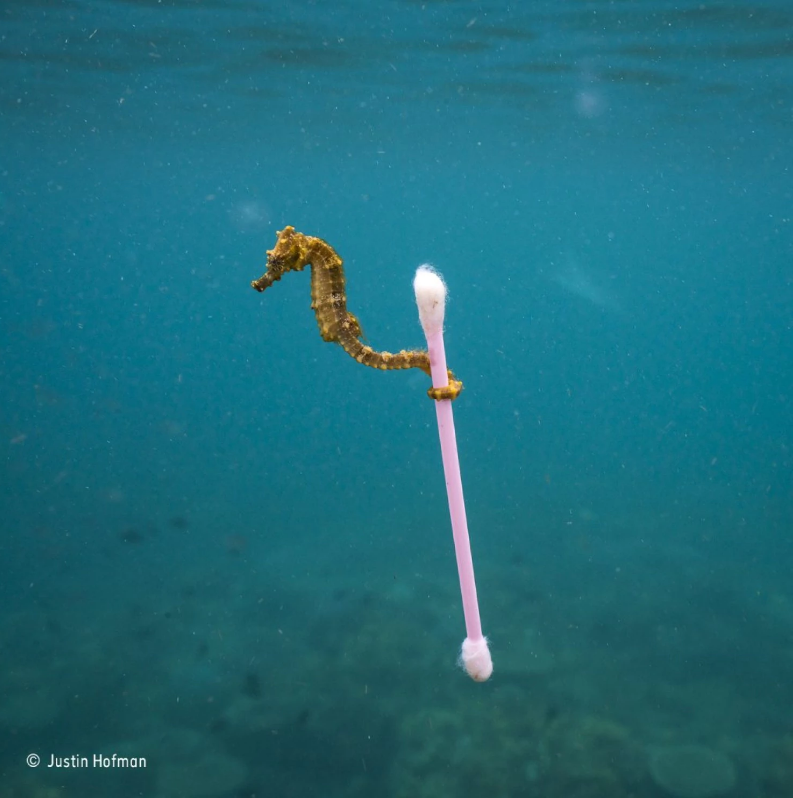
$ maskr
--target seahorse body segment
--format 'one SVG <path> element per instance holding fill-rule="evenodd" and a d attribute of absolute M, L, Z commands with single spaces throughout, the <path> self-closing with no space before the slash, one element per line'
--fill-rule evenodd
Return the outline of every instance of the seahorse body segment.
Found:
<path fill-rule="evenodd" d="M 307 265 L 311 265 L 311 306 L 314 311 L 323 340 L 340 344 L 344 350 L 359 363 L 383 370 L 418 368 L 430 375 L 429 353 L 422 350 L 403 350 L 397 353 L 376 351 L 361 341 L 361 326 L 357 318 L 347 310 L 343 261 L 331 246 L 324 240 L 299 233 L 290 225 L 278 232 L 275 247 L 267 252 L 267 268 L 263 276 L 251 283 L 255 290 L 262 292 L 289 271 L 302 271 Z M 462 390 L 462 384 L 449 370 L 447 387 L 430 389 L 427 394 L 437 401 L 456 398 Z"/>

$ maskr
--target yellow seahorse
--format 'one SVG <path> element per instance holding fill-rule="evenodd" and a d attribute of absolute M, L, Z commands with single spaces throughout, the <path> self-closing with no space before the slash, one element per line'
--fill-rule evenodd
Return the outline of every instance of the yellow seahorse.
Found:
<path fill-rule="evenodd" d="M 278 232 L 275 247 L 267 252 L 267 268 L 263 276 L 251 283 L 255 290 L 262 292 L 289 271 L 302 271 L 307 265 L 311 265 L 311 306 L 314 311 L 323 340 L 337 343 L 359 363 L 383 370 L 418 368 L 430 375 L 429 354 L 422 350 L 403 350 L 397 353 L 378 352 L 361 341 L 361 326 L 356 317 L 347 310 L 343 261 L 331 246 L 322 239 L 305 235 L 288 226 Z M 456 399 L 464 385 L 448 370 L 448 386 L 428 389 L 428 395 L 434 400 Z"/>

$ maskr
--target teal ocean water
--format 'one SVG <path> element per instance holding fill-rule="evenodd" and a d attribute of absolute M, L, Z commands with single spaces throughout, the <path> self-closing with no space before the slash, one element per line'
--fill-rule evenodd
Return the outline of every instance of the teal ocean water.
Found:
<path fill-rule="evenodd" d="M 793 9 L 788 2 L 531 2 L 176 0 L 5 0 L 0 21 L 0 798 L 315 798 L 711 798 L 789 798 L 793 793 L 793 599 L 791 374 L 793 367 Z M 496 667 L 490 682 L 475 685 L 455 663 L 465 634 L 434 411 L 425 374 L 365 369 L 320 336 L 310 307 L 309 272 L 290 274 L 262 295 L 249 288 L 284 225 L 327 240 L 345 260 L 348 302 L 375 350 L 422 347 L 411 281 L 418 264 L 432 262 L 447 280 L 446 348 L 450 366 L 466 385 L 454 408 L 482 618 Z"/>

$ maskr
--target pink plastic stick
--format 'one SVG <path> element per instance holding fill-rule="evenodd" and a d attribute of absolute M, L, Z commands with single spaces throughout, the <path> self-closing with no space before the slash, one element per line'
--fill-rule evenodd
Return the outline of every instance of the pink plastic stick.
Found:
<path fill-rule="evenodd" d="M 441 449 L 462 599 L 467 637 L 463 644 L 460 657 L 462 666 L 475 681 L 485 681 L 490 677 L 493 667 L 487 640 L 482 633 L 474 571 L 466 515 L 451 400 L 435 401 Z M 441 325 L 429 325 L 422 319 L 427 340 L 433 386 L 437 388 L 448 386 L 447 368 L 441 316 Z M 442 296 L 445 302 L 445 285 Z M 420 314 L 422 305 L 419 299 Z"/>

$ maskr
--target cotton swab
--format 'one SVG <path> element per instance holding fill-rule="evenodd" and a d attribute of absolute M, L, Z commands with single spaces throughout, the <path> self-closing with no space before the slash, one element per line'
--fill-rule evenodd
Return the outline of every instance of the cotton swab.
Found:
<path fill-rule="evenodd" d="M 482 633 L 464 501 L 451 400 L 443 399 L 435 402 L 442 456 L 467 635 L 461 647 L 460 663 L 472 679 L 478 682 L 485 682 L 492 675 L 493 665 L 487 639 Z M 443 334 L 446 294 L 446 286 L 439 274 L 426 264 L 418 268 L 414 281 L 414 287 L 420 320 L 427 340 L 433 388 L 441 388 L 449 386 Z"/>

